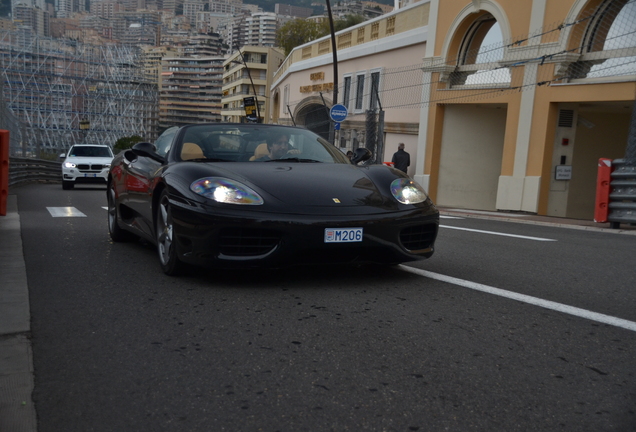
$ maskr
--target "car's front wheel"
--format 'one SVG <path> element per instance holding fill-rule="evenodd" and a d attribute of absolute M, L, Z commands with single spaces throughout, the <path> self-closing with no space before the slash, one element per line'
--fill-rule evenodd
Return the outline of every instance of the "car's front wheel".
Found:
<path fill-rule="evenodd" d="M 183 269 L 183 264 L 177 257 L 174 240 L 174 229 L 170 203 L 167 190 L 164 190 L 161 195 L 156 213 L 156 230 L 157 248 L 162 269 L 166 274 L 171 276 L 179 274 Z"/>
<path fill-rule="evenodd" d="M 74 182 L 72 181 L 62 181 L 62 186 L 63 190 L 69 190 L 74 188 Z"/>
<path fill-rule="evenodd" d="M 116 196 L 114 186 L 112 182 L 108 189 L 107 202 L 108 200 L 108 224 L 109 232 L 111 239 L 115 242 L 124 242 L 129 240 L 134 236 L 130 233 L 120 228 L 117 217 Z"/>

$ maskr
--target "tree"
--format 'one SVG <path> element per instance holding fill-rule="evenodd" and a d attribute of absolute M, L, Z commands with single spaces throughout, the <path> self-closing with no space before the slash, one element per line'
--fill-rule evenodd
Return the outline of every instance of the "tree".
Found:
<path fill-rule="evenodd" d="M 142 137 L 136 135 L 129 137 L 123 137 L 117 140 L 114 146 L 115 153 L 119 153 L 121 151 L 126 150 L 132 147 L 136 143 L 144 141 Z"/>
<path fill-rule="evenodd" d="M 330 34 L 330 29 L 328 21 L 317 23 L 300 18 L 297 18 L 286 23 L 279 28 L 276 35 L 276 42 L 278 46 L 283 48 L 286 56 L 296 47 Z M 338 19 L 334 21 L 334 31 L 337 32 L 361 23 L 367 19 L 360 15 L 348 15 L 343 18 Z"/>
<path fill-rule="evenodd" d="M 338 19 L 334 21 L 334 31 L 337 32 L 356 25 L 366 21 L 365 17 L 361 15 L 346 15 L 345 17 Z"/>
<path fill-rule="evenodd" d="M 296 18 L 296 19 L 289 21 L 281 26 L 276 33 L 276 42 L 278 46 L 284 49 L 286 56 L 296 47 L 304 44 L 329 34 L 329 30 L 328 26 L 300 18 Z"/>

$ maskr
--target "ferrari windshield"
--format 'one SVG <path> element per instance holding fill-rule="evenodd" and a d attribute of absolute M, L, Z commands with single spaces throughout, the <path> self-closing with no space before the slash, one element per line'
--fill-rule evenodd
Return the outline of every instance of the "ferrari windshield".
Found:
<path fill-rule="evenodd" d="M 308 130 L 294 127 L 256 124 L 203 124 L 186 126 L 179 131 L 172 145 L 182 161 L 205 162 L 278 162 L 282 161 L 288 163 L 337 163 L 350 164 L 349 159 L 337 148 L 316 134 Z"/>

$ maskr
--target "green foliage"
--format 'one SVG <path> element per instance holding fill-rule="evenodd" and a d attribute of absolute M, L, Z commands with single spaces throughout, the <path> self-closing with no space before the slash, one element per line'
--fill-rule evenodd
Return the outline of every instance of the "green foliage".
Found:
<path fill-rule="evenodd" d="M 319 5 L 314 5 L 312 0 L 293 0 L 284 3 L 296 6 L 310 8 L 314 10 L 314 15 L 319 15 L 323 13 L 323 6 Z M 280 0 L 248 0 L 243 3 L 253 4 L 257 5 L 261 8 L 266 12 L 275 12 L 275 3 L 280 3 Z"/>
<path fill-rule="evenodd" d="M 334 21 L 334 31 L 337 32 L 364 22 L 367 19 L 361 15 L 346 15 L 344 18 L 338 19 Z"/>
<path fill-rule="evenodd" d="M 277 32 L 276 37 L 276 42 L 278 46 L 284 49 L 286 56 L 296 47 L 319 38 L 328 34 L 329 30 L 328 26 L 323 23 L 317 23 L 300 18 L 297 18 L 282 25 Z"/>
<path fill-rule="evenodd" d="M 286 23 L 279 28 L 276 37 L 276 42 L 278 46 L 283 48 L 286 56 L 296 47 L 330 34 L 329 22 L 325 21 L 321 23 L 317 23 L 300 18 L 297 18 Z M 334 31 L 337 32 L 358 24 L 364 22 L 365 18 L 360 15 L 348 15 L 343 18 L 334 21 Z"/>
<path fill-rule="evenodd" d="M 132 147 L 136 143 L 144 141 L 142 137 L 135 135 L 130 137 L 123 137 L 117 140 L 115 144 L 113 149 L 115 153 L 119 153 L 121 151 L 126 150 Z"/>

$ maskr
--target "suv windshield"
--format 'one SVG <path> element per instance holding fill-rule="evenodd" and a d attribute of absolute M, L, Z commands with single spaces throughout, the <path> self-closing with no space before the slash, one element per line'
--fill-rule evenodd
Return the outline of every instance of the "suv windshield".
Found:
<path fill-rule="evenodd" d="M 69 156 L 74 157 L 112 157 L 111 151 L 108 147 L 100 146 L 74 146 L 69 153 Z"/>

